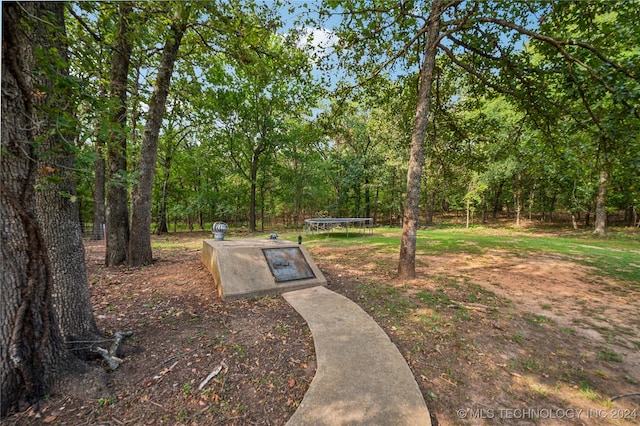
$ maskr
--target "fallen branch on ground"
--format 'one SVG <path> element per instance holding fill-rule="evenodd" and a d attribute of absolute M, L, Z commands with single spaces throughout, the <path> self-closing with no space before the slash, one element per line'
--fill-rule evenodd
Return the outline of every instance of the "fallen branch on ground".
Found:
<path fill-rule="evenodd" d="M 216 376 L 221 372 L 224 367 L 225 371 L 228 368 L 224 360 L 218 365 L 218 367 L 211 372 L 200 384 L 198 388 L 200 390 L 202 390 L 210 380 Z"/>
<path fill-rule="evenodd" d="M 632 396 L 640 396 L 640 393 L 630 393 L 628 394 L 624 394 L 615 396 L 610 399 L 610 401 L 613 401 L 622 398 Z"/>
<path fill-rule="evenodd" d="M 465 304 L 461 302 L 453 301 L 452 299 L 452 304 L 447 305 L 448 308 L 454 308 L 456 309 L 463 308 L 471 311 L 486 312 L 490 310 L 494 310 L 495 308 L 488 307 L 488 306 L 475 303 L 469 303 Z"/>
<path fill-rule="evenodd" d="M 108 351 L 98 346 L 95 350 L 97 352 L 106 360 L 111 370 L 115 370 L 123 361 L 122 359 L 116 356 L 118 350 L 120 345 L 125 338 L 132 336 L 133 332 L 129 331 L 125 332 L 120 331 L 115 333 L 115 340 Z"/>
<path fill-rule="evenodd" d="M 117 369 L 117 368 L 123 361 L 122 359 L 117 357 L 110 354 L 107 350 L 97 346 L 96 350 L 106 361 L 108 364 L 110 369 L 113 370 Z"/>
<path fill-rule="evenodd" d="M 179 361 L 175 361 L 170 367 L 164 369 L 157 375 L 152 378 L 156 380 L 158 380 L 159 379 L 167 373 L 173 370 L 173 368 L 177 365 Z"/>

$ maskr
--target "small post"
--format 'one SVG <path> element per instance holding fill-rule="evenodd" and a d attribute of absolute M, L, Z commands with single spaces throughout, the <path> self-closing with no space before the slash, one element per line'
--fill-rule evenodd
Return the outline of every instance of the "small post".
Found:
<path fill-rule="evenodd" d="M 299 245 L 302 244 L 302 235 L 299 235 L 298 238 L 298 243 Z"/>

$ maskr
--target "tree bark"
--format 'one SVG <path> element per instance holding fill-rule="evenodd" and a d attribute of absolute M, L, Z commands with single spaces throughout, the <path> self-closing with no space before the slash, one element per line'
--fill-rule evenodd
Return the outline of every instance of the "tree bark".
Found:
<path fill-rule="evenodd" d="M 49 91 L 36 102 L 40 136 L 38 169 L 40 173 L 36 195 L 37 216 L 52 270 L 52 296 L 57 320 L 68 346 L 72 340 L 87 340 L 101 336 L 94 318 L 85 266 L 84 248 L 77 199 L 76 183 L 73 174 L 75 159 L 73 142 L 77 133 L 75 126 L 64 125 L 65 121 L 74 123 L 73 112 L 69 107 L 72 94 L 58 88 Z M 55 17 L 58 24 L 54 29 L 55 34 L 41 42 L 46 53 L 55 52 L 55 57 L 46 57 L 47 65 L 54 69 L 50 72 L 41 72 L 35 75 L 34 82 L 46 88 L 65 87 L 55 82 L 69 78 L 67 48 L 63 41 L 66 36 L 63 14 Z M 61 7 L 54 13 L 62 13 Z"/>
<path fill-rule="evenodd" d="M 103 145 L 97 145 L 96 150 L 96 158 L 94 161 L 94 184 L 93 199 L 94 203 L 93 216 L 92 240 L 102 240 L 104 239 L 105 211 L 105 161 L 103 155 Z"/>
<path fill-rule="evenodd" d="M 129 243 L 128 263 L 133 266 L 138 266 L 151 263 L 153 259 L 151 244 L 151 210 L 153 183 L 155 173 L 159 133 L 165 113 L 171 78 L 183 35 L 187 26 L 189 8 L 184 4 L 177 4 L 178 9 L 165 44 L 155 83 L 154 91 L 151 98 L 142 143 L 138 170 L 139 174 L 139 182 L 134 187 L 132 198 L 132 213 Z"/>
<path fill-rule="evenodd" d="M 2 293 L 0 324 L 0 369 L 1 381 L 0 415 L 4 415 L 22 399 L 31 401 L 45 395 L 56 376 L 68 367 L 69 356 L 56 322 L 51 295 L 52 273 L 43 236 L 36 215 L 35 184 L 38 173 L 43 173 L 38 168 L 36 143 L 43 134 L 37 114 L 39 98 L 46 99 L 47 94 L 34 87 L 34 78 L 37 74 L 34 50 L 60 35 L 55 32 L 63 26 L 63 2 L 26 3 L 5 3 L 2 8 L 2 117 L 1 121 L 2 153 L 0 165 L 0 194 L 1 276 L 0 288 Z M 27 24 L 27 19 L 34 19 Z"/>
<path fill-rule="evenodd" d="M 606 231 L 606 202 L 608 182 L 609 178 L 607 170 L 603 168 L 600 172 L 598 186 L 598 192 L 596 202 L 596 206 L 595 225 L 594 234 L 604 235 Z"/>
<path fill-rule="evenodd" d="M 100 129 L 96 133 L 95 145 L 94 176 L 93 199 L 93 213 L 92 240 L 103 240 L 105 237 L 105 180 L 106 176 L 105 171 L 105 163 L 104 152 L 106 143 Z M 101 129 L 103 125 L 101 119 L 96 119 L 96 128 Z M 101 86 L 100 96 L 104 96 L 107 90 Z"/>
<path fill-rule="evenodd" d="M 164 233 L 168 233 L 167 220 L 167 213 L 168 191 L 168 186 L 170 175 L 170 167 L 171 161 L 169 158 L 168 162 L 168 166 L 165 165 L 163 178 L 162 183 L 161 197 L 159 209 L 157 228 L 157 234 L 159 235 Z"/>
<path fill-rule="evenodd" d="M 498 184 L 498 187 L 496 191 L 493 208 L 493 218 L 496 219 L 498 213 L 501 209 L 501 200 L 502 190 L 504 185 L 504 181 L 500 181 Z"/>
<path fill-rule="evenodd" d="M 119 19 L 117 32 L 114 42 L 110 76 L 110 97 L 115 105 L 110 113 L 110 127 L 107 151 L 106 218 L 106 254 L 105 265 L 110 266 L 119 265 L 126 262 L 129 236 L 128 197 L 128 185 L 126 177 L 127 169 L 127 137 L 125 129 L 127 106 L 127 83 L 132 47 L 129 20 L 133 12 L 132 3 L 122 2 L 117 4 L 119 9 Z"/>
<path fill-rule="evenodd" d="M 403 224 L 398 269 L 398 278 L 407 279 L 415 278 L 415 267 L 416 245 L 419 216 L 420 187 L 424 160 L 424 146 L 427 126 L 429 121 L 431 98 L 431 90 L 434 79 L 435 60 L 439 36 L 441 8 L 440 1 L 434 0 L 428 23 L 427 36 L 424 52 L 424 58 L 420 73 L 420 85 L 414 125 L 412 133 L 410 157 L 407 179 L 407 191 L 403 219 Z"/>
<path fill-rule="evenodd" d="M 261 147 L 255 151 L 252 159 L 250 175 L 250 195 L 249 222 L 250 232 L 255 233 L 257 228 L 256 213 L 256 209 L 257 205 L 256 200 L 257 174 L 259 166 L 259 156 L 262 151 Z"/>

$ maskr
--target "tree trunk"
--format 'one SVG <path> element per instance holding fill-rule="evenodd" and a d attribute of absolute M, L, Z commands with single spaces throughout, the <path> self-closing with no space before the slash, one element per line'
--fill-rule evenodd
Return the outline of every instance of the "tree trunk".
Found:
<path fill-rule="evenodd" d="M 264 150 L 264 146 L 262 142 L 259 143 L 253 154 L 251 163 L 250 178 L 250 197 L 249 220 L 249 224 L 250 232 L 256 232 L 256 212 L 257 204 L 256 199 L 257 181 L 257 177 L 259 166 L 259 159 L 261 155 Z"/>
<path fill-rule="evenodd" d="M 493 218 L 496 219 L 497 217 L 498 212 L 501 208 L 500 207 L 500 202 L 504 181 L 500 181 L 496 192 L 495 197 L 493 209 Z"/>
<path fill-rule="evenodd" d="M 169 183 L 171 176 L 171 170 L 173 162 L 173 157 L 175 152 L 181 143 L 186 137 L 186 131 L 178 141 L 175 146 L 170 144 L 162 162 L 162 167 L 161 196 L 157 221 L 157 234 L 168 233 L 168 226 L 167 209 L 168 201 Z"/>
<path fill-rule="evenodd" d="M 366 176 L 365 177 L 365 192 L 364 196 L 365 200 L 365 217 L 370 219 L 371 215 L 371 201 L 370 188 L 370 184 L 368 175 Z"/>
<path fill-rule="evenodd" d="M 94 161 L 94 185 L 93 200 L 94 202 L 92 240 L 104 240 L 104 232 L 103 227 L 105 223 L 105 161 L 104 161 L 102 145 L 97 145 L 96 150 L 97 157 Z"/>
<path fill-rule="evenodd" d="M 596 202 L 596 208 L 595 225 L 594 234 L 604 235 L 606 231 L 606 202 L 608 181 L 609 177 L 608 175 L 608 171 L 603 168 L 600 172 L 599 180 L 598 185 L 598 192 Z"/>
<path fill-rule="evenodd" d="M 46 97 L 41 88 L 35 89 L 33 78 L 39 73 L 35 69 L 35 48 L 48 45 L 48 41 L 58 37 L 60 29 L 64 27 L 64 5 L 60 2 L 24 3 L 2 4 L 2 109 L 1 122 L 2 154 L 0 164 L 0 202 L 1 272 L 0 289 L 2 294 L 0 324 L 0 415 L 4 415 L 22 400 L 32 401 L 45 395 L 55 376 L 67 368 L 70 357 L 56 323 L 51 295 L 52 283 L 51 266 L 42 234 L 36 217 L 35 184 L 37 174 L 47 172 L 38 169 L 36 159 L 38 153 L 35 147 L 43 129 L 34 125 L 37 121 L 38 99 L 34 95 Z M 31 17 L 35 20 L 27 25 L 25 21 Z"/>
<path fill-rule="evenodd" d="M 441 8 L 440 1 L 435 0 L 429 17 L 427 38 L 424 53 L 425 55 L 420 73 L 420 85 L 414 126 L 412 131 L 410 158 L 407 179 L 407 191 L 405 204 L 398 270 L 398 278 L 409 279 L 415 278 L 415 264 L 417 232 L 419 219 L 420 186 L 424 161 L 424 146 L 426 131 L 429 120 L 431 97 L 431 88 L 434 78 L 435 60 L 440 27 L 440 20 Z"/>
<path fill-rule="evenodd" d="M 182 38 L 186 27 L 189 7 L 182 3 L 176 5 L 178 9 L 167 40 L 165 44 L 161 61 L 158 70 L 154 91 L 151 98 L 142 143 L 138 170 L 139 174 L 139 182 L 134 187 L 132 198 L 132 213 L 129 243 L 128 263 L 134 267 L 152 263 L 151 234 L 151 209 L 153 182 L 155 172 L 159 133 L 165 113 L 171 78 Z"/>
<path fill-rule="evenodd" d="M 533 210 L 535 198 L 535 191 L 537 184 L 538 183 L 534 183 L 532 189 L 530 190 L 529 201 L 529 213 L 528 218 L 529 216 L 529 221 L 533 221 Z"/>
<path fill-rule="evenodd" d="M 427 208 L 427 209 L 426 225 L 430 225 L 429 226 L 433 225 L 433 221 L 435 209 L 435 204 L 437 195 L 437 191 L 434 189 L 430 191 L 429 190 L 428 200 L 429 200 Z"/>
<path fill-rule="evenodd" d="M 522 173 L 518 172 L 514 181 L 515 188 L 514 193 L 514 208 L 515 212 L 516 226 L 520 226 L 521 222 L 522 203 L 522 189 L 521 187 Z"/>
<path fill-rule="evenodd" d="M 117 4 L 119 9 L 119 19 L 117 33 L 115 39 L 111 64 L 110 83 L 110 97 L 116 106 L 110 113 L 110 127 L 107 160 L 106 217 L 106 257 L 105 262 L 107 266 L 121 265 L 127 261 L 127 255 L 129 232 L 128 201 L 127 167 L 126 153 L 127 149 L 127 137 L 125 129 L 127 106 L 127 81 L 132 48 L 131 41 L 130 19 L 133 12 L 133 4 L 126 2 L 122 2 Z"/>
<path fill-rule="evenodd" d="M 250 232 L 256 232 L 256 191 L 257 187 L 256 183 L 257 175 L 257 160 L 254 155 L 254 160 L 252 163 L 251 173 L 250 192 L 250 203 L 249 220 L 249 224 Z"/>
<path fill-rule="evenodd" d="M 261 232 L 264 232 L 265 220 L 265 193 L 264 184 L 260 184 L 260 198 L 261 218 Z"/>
<path fill-rule="evenodd" d="M 168 189 L 168 185 L 170 174 L 170 168 L 171 160 L 169 160 L 169 165 L 164 171 L 164 175 L 162 183 L 162 187 L 160 205 L 158 217 L 158 226 L 157 233 L 159 234 L 168 233 L 167 220 L 167 207 Z"/>
<path fill-rule="evenodd" d="M 39 127 L 40 139 L 38 168 L 41 172 L 36 199 L 37 216 L 51 266 L 53 282 L 52 295 L 57 319 L 63 335 L 68 344 L 73 340 L 88 340 L 102 337 L 94 318 L 89 288 L 86 276 L 84 250 L 77 198 L 76 183 L 72 175 L 75 163 L 74 146 L 69 142 L 74 140 L 77 128 L 69 126 L 63 126 L 63 122 L 73 122 L 72 112 L 68 108 L 70 94 L 62 90 L 52 90 L 44 97 L 45 101 L 37 114 L 37 122 L 41 123 Z M 56 52 L 55 57 L 46 57 L 47 66 L 55 67 L 54 74 L 42 72 L 36 75 L 37 84 L 42 87 L 56 87 L 56 79 L 68 79 L 67 58 L 67 48 L 62 42 L 65 36 L 64 16 L 58 19 L 63 24 L 57 29 L 56 34 L 43 42 L 46 52 Z M 51 117 L 46 111 L 55 111 L 55 115 Z"/>
<path fill-rule="evenodd" d="M 105 224 L 105 164 L 104 153 L 105 141 L 100 131 L 96 131 L 95 150 L 96 157 L 94 161 L 94 179 L 93 202 L 94 206 L 93 211 L 93 219 L 92 240 L 102 240 L 106 237 L 104 228 Z M 96 127 L 100 129 L 103 125 L 99 118 L 96 122 Z M 102 87 L 99 94 L 103 96 L 107 93 Z"/>
<path fill-rule="evenodd" d="M 373 213 L 372 224 L 373 226 L 377 226 L 378 209 L 379 193 L 379 188 L 376 188 L 376 192 L 374 200 L 374 208 Z"/>

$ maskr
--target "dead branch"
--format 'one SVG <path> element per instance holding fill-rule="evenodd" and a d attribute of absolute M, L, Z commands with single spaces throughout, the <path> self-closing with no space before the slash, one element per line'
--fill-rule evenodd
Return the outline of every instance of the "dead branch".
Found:
<path fill-rule="evenodd" d="M 123 361 L 123 360 L 117 357 L 110 354 L 107 350 L 97 346 L 96 350 L 106 361 L 108 363 L 109 367 L 112 371 L 116 369 Z"/>
<path fill-rule="evenodd" d="M 159 373 L 153 377 L 154 380 L 158 380 L 159 379 L 163 376 L 169 372 L 173 370 L 173 368 L 177 365 L 179 361 L 175 361 L 170 367 L 164 369 Z"/>
<path fill-rule="evenodd" d="M 610 401 L 613 401 L 622 398 L 632 396 L 640 396 L 640 392 L 636 392 L 636 393 L 623 394 L 615 396 L 610 399 Z"/>
<path fill-rule="evenodd" d="M 222 360 L 218 367 L 211 372 L 200 384 L 198 388 L 200 390 L 202 390 L 210 380 L 218 375 L 223 369 L 224 367 L 225 371 L 226 371 L 228 367 L 224 360 Z"/>
<path fill-rule="evenodd" d="M 120 331 L 115 333 L 115 339 L 109 350 L 109 351 L 100 347 L 98 347 L 94 350 L 98 353 L 105 359 L 109 366 L 112 371 L 116 369 L 124 361 L 116 355 L 120 345 L 125 338 L 129 337 L 133 334 L 131 331 L 123 332 Z"/>
<path fill-rule="evenodd" d="M 130 331 L 124 332 L 119 331 L 115 333 L 115 340 L 109 351 L 112 355 L 115 355 L 120 345 L 124 339 L 132 336 L 133 332 Z"/>
<path fill-rule="evenodd" d="M 452 299 L 452 304 L 447 305 L 448 308 L 452 308 L 456 309 L 463 308 L 472 311 L 476 311 L 486 313 L 486 312 L 495 309 L 485 305 L 474 303 L 469 303 L 465 304 L 461 302 L 453 301 Z"/>

